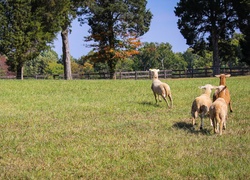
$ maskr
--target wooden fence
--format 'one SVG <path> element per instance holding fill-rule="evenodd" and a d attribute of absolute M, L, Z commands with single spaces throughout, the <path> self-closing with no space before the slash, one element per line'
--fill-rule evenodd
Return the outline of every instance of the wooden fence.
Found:
<path fill-rule="evenodd" d="M 211 68 L 203 68 L 198 69 L 180 70 L 160 70 L 159 73 L 159 78 L 165 78 L 163 79 L 170 78 L 183 78 L 204 77 L 212 77 L 213 75 L 213 69 Z M 151 79 L 151 73 L 148 71 L 138 71 L 124 72 L 120 71 L 122 72 L 116 72 L 116 79 L 136 79 L 134 80 L 141 79 Z M 240 67 L 237 67 L 233 68 L 221 68 L 220 72 L 223 73 L 227 74 L 231 74 L 233 76 L 250 75 L 250 68 L 243 67 L 239 68 Z M 86 73 L 82 75 L 83 80 L 84 79 L 109 79 L 109 73 Z"/>
<path fill-rule="evenodd" d="M 185 78 L 204 77 L 212 77 L 213 75 L 213 69 L 211 68 L 201 68 L 199 69 L 177 70 L 160 70 L 159 73 L 159 78 Z M 151 79 L 151 75 L 150 71 L 135 71 L 125 72 L 119 71 L 121 72 L 116 72 L 116 79 L 136 79 L 134 80 L 143 79 Z M 98 72 L 100 73 L 95 72 L 95 73 L 73 74 L 72 73 L 72 78 L 75 79 L 109 79 L 111 75 L 107 72 Z M 233 68 L 222 68 L 221 67 L 220 72 L 226 74 L 231 74 L 231 76 L 239 76 L 250 75 L 250 68 L 246 67 L 235 67 Z M 39 79 L 48 79 L 48 76 L 44 75 L 36 75 L 32 77 L 24 77 L 24 79 L 28 79 L 32 78 Z M 54 76 L 53 74 L 53 79 L 63 79 L 63 75 L 61 75 L 55 74 Z M 5 76 L 0 76 L 0 79 L 14 79 L 17 77 L 13 76 L 9 77 Z"/>

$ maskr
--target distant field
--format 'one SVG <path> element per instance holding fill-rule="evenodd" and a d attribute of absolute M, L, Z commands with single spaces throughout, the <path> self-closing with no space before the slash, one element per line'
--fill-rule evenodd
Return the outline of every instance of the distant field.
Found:
<path fill-rule="evenodd" d="M 57 80 L 0 80 L 0 179 L 221 179 L 250 179 L 250 76 L 243 77 L 231 77 L 227 79 L 227 85 L 230 90 L 233 103 L 233 113 L 229 113 L 227 127 L 222 136 L 214 135 L 208 119 L 206 118 L 203 131 L 192 131 L 190 111 L 193 99 L 203 92 L 197 87 L 208 84 L 219 85 L 219 78 L 181 79 L 164 79 L 171 87 L 174 100 L 174 109 L 167 109 L 164 101 L 157 106 L 150 88 L 152 80 L 75 80 L 71 81 Z"/>

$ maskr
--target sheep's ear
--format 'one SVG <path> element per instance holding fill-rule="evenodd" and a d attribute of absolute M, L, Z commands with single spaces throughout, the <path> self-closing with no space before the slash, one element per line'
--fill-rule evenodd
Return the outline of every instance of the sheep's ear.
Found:
<path fill-rule="evenodd" d="M 230 77 L 231 75 L 232 74 L 229 74 L 225 75 L 225 77 Z"/>
<path fill-rule="evenodd" d="M 197 88 L 203 89 L 206 87 L 204 86 L 200 86 Z"/>
<path fill-rule="evenodd" d="M 219 78 L 220 76 L 221 75 L 216 75 L 214 76 Z"/>
<path fill-rule="evenodd" d="M 157 69 L 155 70 L 158 72 L 161 70 Z"/>

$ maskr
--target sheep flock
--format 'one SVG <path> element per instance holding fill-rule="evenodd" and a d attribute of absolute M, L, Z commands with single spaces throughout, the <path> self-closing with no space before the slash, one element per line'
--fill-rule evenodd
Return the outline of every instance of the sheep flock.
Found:
<path fill-rule="evenodd" d="M 226 85 L 226 78 L 230 77 L 230 74 L 221 74 L 215 76 L 221 79 L 220 80 L 219 86 L 215 86 L 208 84 L 198 87 L 205 91 L 195 98 L 192 103 L 191 108 L 192 125 L 192 129 L 195 130 L 196 126 L 196 119 L 200 116 L 200 130 L 202 130 L 204 125 L 203 122 L 207 116 L 210 121 L 210 123 L 213 127 L 214 133 L 219 133 L 219 135 L 222 135 L 222 130 L 226 128 L 226 123 L 228 116 L 228 105 L 231 113 L 232 111 L 232 104 L 228 87 Z M 160 101 L 160 97 L 162 97 L 169 107 L 173 108 L 173 100 L 169 84 L 163 82 L 158 79 L 158 75 L 159 69 L 149 69 L 152 74 L 152 80 L 151 89 L 153 93 L 155 98 L 156 104 Z M 210 97 L 213 89 L 215 91 L 212 100 Z M 167 97 L 169 98 L 171 104 L 170 106 L 168 102 Z"/>

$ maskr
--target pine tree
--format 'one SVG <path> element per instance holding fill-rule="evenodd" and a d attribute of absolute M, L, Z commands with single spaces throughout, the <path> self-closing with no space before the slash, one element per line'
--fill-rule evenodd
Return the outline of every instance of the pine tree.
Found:
<path fill-rule="evenodd" d="M 56 32 L 59 32 L 59 27 L 54 18 L 53 19 L 49 11 L 50 4 L 46 3 L 46 1 L 33 0 L 20 0 L 18 1 L 12 0 L 8 1 L 1 1 L 0 4 L 1 11 L 0 15 L 2 26 L 0 29 L 0 52 L 6 55 L 8 59 L 7 63 L 11 68 L 13 70 L 17 72 L 17 79 L 23 79 L 23 67 L 25 62 L 34 58 L 43 50 L 47 48 L 47 44 L 51 42 L 56 36 Z"/>

